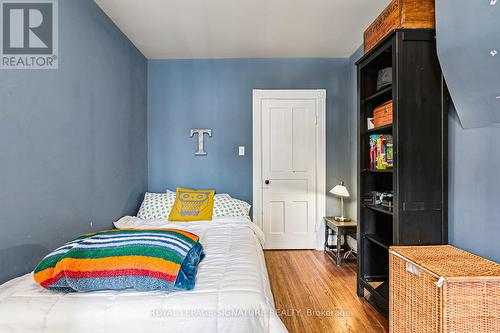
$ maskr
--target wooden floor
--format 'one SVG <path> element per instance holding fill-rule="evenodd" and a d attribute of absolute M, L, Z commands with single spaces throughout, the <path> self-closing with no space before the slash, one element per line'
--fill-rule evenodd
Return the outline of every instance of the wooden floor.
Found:
<path fill-rule="evenodd" d="M 356 293 L 356 265 L 351 263 L 337 267 L 329 256 L 320 251 L 264 251 L 276 307 L 281 319 L 291 333 L 320 332 L 360 332 L 364 333 L 377 332 L 388 332 L 388 322 L 363 299 L 358 297 Z"/>

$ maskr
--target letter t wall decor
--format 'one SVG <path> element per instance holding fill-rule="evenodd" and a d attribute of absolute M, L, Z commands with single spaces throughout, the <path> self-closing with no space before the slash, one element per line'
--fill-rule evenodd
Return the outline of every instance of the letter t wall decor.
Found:
<path fill-rule="evenodd" d="M 207 152 L 205 152 L 204 147 L 204 134 L 208 134 L 209 137 L 212 137 L 212 129 L 191 129 L 190 132 L 190 137 L 193 137 L 196 133 L 198 136 L 198 151 L 194 154 L 197 156 L 203 156 L 207 155 Z"/>

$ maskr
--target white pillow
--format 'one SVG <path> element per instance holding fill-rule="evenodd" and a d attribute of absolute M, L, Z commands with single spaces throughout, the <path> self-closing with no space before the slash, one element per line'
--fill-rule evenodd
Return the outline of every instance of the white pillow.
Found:
<path fill-rule="evenodd" d="M 146 192 L 142 203 L 138 213 L 137 217 L 144 220 L 161 219 L 168 219 L 169 215 L 174 203 L 175 199 L 175 192 L 173 195 L 168 193 L 152 193 Z"/>
<path fill-rule="evenodd" d="M 213 214 L 214 217 L 228 216 L 239 217 L 248 217 L 250 211 L 251 205 L 246 202 L 233 198 L 228 195 L 220 195 L 219 197 L 215 197 L 214 203 Z"/>

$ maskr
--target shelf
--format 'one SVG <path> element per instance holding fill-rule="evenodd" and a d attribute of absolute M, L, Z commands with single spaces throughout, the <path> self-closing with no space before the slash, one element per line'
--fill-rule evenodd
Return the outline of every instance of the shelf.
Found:
<path fill-rule="evenodd" d="M 392 85 L 389 86 L 379 91 L 364 99 L 363 102 L 368 102 L 372 100 L 376 99 L 381 96 L 383 96 L 388 93 L 391 92 L 391 100 L 392 98 Z"/>
<path fill-rule="evenodd" d="M 390 125 L 386 125 L 382 126 L 372 129 L 367 130 L 366 133 L 369 134 L 374 134 L 378 133 L 382 134 L 391 133 L 392 131 L 392 124 L 388 124 Z"/>
<path fill-rule="evenodd" d="M 386 169 L 382 170 L 374 169 L 363 169 L 362 172 L 371 173 L 393 173 L 393 169 Z"/>
<path fill-rule="evenodd" d="M 386 208 L 380 205 L 372 205 L 364 204 L 363 206 L 368 209 L 382 213 L 387 214 L 392 216 L 393 214 L 393 210 L 391 209 Z"/>
<path fill-rule="evenodd" d="M 361 279 L 364 288 L 373 295 L 382 303 L 385 305 L 388 301 L 389 296 L 388 295 L 388 283 L 387 281 L 383 281 L 379 286 L 375 287 L 365 280 Z"/>
<path fill-rule="evenodd" d="M 377 276 L 369 275 L 365 275 L 364 277 L 364 281 L 368 283 L 375 282 L 383 282 L 388 281 L 388 276 L 387 274 L 385 275 L 375 275 Z"/>
<path fill-rule="evenodd" d="M 379 285 L 375 287 L 365 280 L 361 279 L 361 283 L 364 288 L 369 292 L 369 295 L 366 295 L 365 298 L 368 302 L 377 308 L 384 316 L 388 317 L 389 299 L 389 284 L 387 280 L 386 280 Z"/>
<path fill-rule="evenodd" d="M 367 52 L 358 60 L 355 63 L 356 66 L 363 68 L 372 63 L 379 57 L 385 55 L 392 56 L 391 48 L 393 44 L 392 41 L 397 32 L 395 30 L 389 34 L 382 39 L 373 47 Z"/>
<path fill-rule="evenodd" d="M 381 312 L 388 313 L 389 248 L 394 245 L 405 244 L 444 243 L 448 242 L 446 181 L 447 177 L 447 118 L 449 93 L 445 84 L 441 79 L 442 72 L 435 54 L 435 31 L 424 29 L 397 29 L 367 53 L 357 63 L 357 144 L 358 192 L 360 199 L 357 204 L 359 225 L 358 234 L 358 295 L 363 296 Z M 375 163 L 371 163 L 369 141 L 371 136 L 392 135 L 394 168 L 376 171 Z M 379 127 L 370 129 L 373 125 L 368 123 L 367 118 L 374 118 L 374 110 L 388 100 L 393 103 L 393 116 L 387 119 L 391 124 L 376 122 Z M 380 69 L 393 66 L 393 83 L 378 90 L 376 86 Z M 387 192 L 393 192 L 393 208 L 374 204 L 372 192 Z M 404 200 L 414 202 L 413 207 L 401 207 Z M 411 214 L 402 214 L 404 208 L 411 210 Z M 401 166 L 416 166 L 420 166 L 402 170 Z M 418 97 L 415 102 L 415 87 L 418 87 Z M 426 54 L 430 56 L 420 57 L 415 54 Z M 425 184 L 425 188 L 414 184 Z M 405 70 L 400 70 L 402 63 Z"/>
<path fill-rule="evenodd" d="M 379 236 L 374 234 L 366 234 L 365 237 L 368 240 L 388 250 L 389 248 L 388 241 L 384 240 Z"/>

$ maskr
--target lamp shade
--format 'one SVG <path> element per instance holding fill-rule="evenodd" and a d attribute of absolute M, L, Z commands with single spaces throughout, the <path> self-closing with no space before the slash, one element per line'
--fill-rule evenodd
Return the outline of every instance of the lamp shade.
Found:
<path fill-rule="evenodd" d="M 350 197 L 350 195 L 347 189 L 343 184 L 342 181 L 340 184 L 335 186 L 330 192 L 331 193 L 338 196 L 343 197 Z"/>

